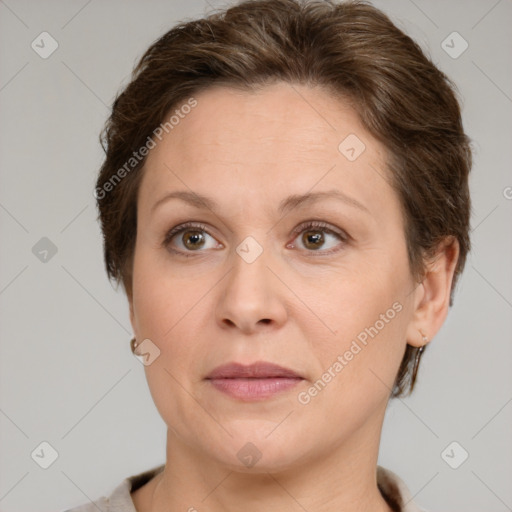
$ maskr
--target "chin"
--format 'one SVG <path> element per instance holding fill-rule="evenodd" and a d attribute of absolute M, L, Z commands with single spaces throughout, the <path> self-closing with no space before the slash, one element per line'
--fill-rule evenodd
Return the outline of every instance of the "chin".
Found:
<path fill-rule="evenodd" d="M 278 436 L 276 431 L 271 430 L 277 426 L 274 422 L 269 429 L 269 422 L 247 425 L 248 422 L 241 422 L 246 425 L 246 429 L 239 425 L 237 429 L 228 429 L 234 436 L 228 440 L 224 438 L 220 446 L 209 445 L 208 449 L 212 457 L 232 471 L 255 474 L 262 473 L 274 473 L 288 470 L 304 458 L 308 449 L 303 439 L 298 439 L 299 436 L 288 430 L 283 429 Z M 300 451 L 296 447 L 301 447 Z"/>

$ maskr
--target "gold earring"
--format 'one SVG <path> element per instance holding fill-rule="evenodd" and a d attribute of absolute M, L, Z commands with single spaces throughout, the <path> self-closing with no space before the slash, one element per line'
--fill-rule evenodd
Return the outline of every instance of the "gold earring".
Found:
<path fill-rule="evenodd" d="M 130 342 L 131 351 L 135 354 L 135 350 L 137 346 L 136 339 L 137 338 L 133 337 Z"/>

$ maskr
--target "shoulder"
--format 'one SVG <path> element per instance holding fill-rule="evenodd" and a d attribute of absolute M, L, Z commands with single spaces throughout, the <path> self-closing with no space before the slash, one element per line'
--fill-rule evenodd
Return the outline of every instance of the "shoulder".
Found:
<path fill-rule="evenodd" d="M 126 478 L 106 496 L 103 496 L 93 501 L 88 502 L 61 512 L 98 512 L 99 509 L 102 512 L 137 512 L 131 496 L 131 493 L 146 483 L 163 469 L 165 465 L 158 466 L 135 475 L 130 476 Z"/>
<path fill-rule="evenodd" d="M 377 483 L 380 491 L 386 500 L 393 509 L 399 512 L 428 512 L 414 503 L 413 498 L 405 483 L 400 477 L 390 470 L 377 465 Z"/>
<path fill-rule="evenodd" d="M 106 512 L 111 510 L 108 504 L 108 497 L 100 497 L 92 502 L 86 503 L 73 508 L 61 512 L 96 512 L 99 510 Z"/>

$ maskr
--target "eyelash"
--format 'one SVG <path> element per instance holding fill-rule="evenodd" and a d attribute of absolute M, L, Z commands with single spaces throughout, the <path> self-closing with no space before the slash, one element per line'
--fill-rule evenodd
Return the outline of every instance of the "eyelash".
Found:
<path fill-rule="evenodd" d="M 175 236 L 180 234 L 189 230 L 204 232 L 213 237 L 209 232 L 208 227 L 200 223 L 188 222 L 172 228 L 165 236 L 161 245 L 171 252 L 186 257 L 193 257 L 198 255 L 191 251 L 184 252 L 180 250 L 176 250 L 169 247 L 172 240 Z M 343 231 L 339 232 L 329 227 L 329 225 L 321 221 L 307 221 L 296 228 L 293 232 L 295 236 L 294 240 L 301 233 L 308 230 L 317 230 L 338 237 L 342 243 L 346 243 L 350 237 Z M 332 254 L 341 250 L 340 247 L 322 251 L 321 249 L 317 251 L 311 250 L 306 252 L 311 253 L 312 256 L 323 256 Z"/>

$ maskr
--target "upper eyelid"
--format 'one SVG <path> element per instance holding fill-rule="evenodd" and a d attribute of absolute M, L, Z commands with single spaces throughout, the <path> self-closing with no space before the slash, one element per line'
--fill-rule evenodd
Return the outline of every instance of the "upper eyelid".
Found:
<path fill-rule="evenodd" d="M 329 230 L 337 234 L 336 231 L 339 230 L 345 233 L 345 230 L 333 226 L 329 223 L 321 220 L 312 219 L 312 220 L 301 222 L 297 227 L 293 229 L 293 233 L 306 229 L 310 227 L 315 227 L 321 229 Z M 175 234 L 179 233 L 184 230 L 189 229 L 191 230 L 196 229 L 199 231 L 203 231 L 213 236 L 210 231 L 213 231 L 206 224 L 199 222 L 189 221 L 191 222 L 185 222 L 174 227 L 167 231 L 166 235 L 173 232 Z"/>

